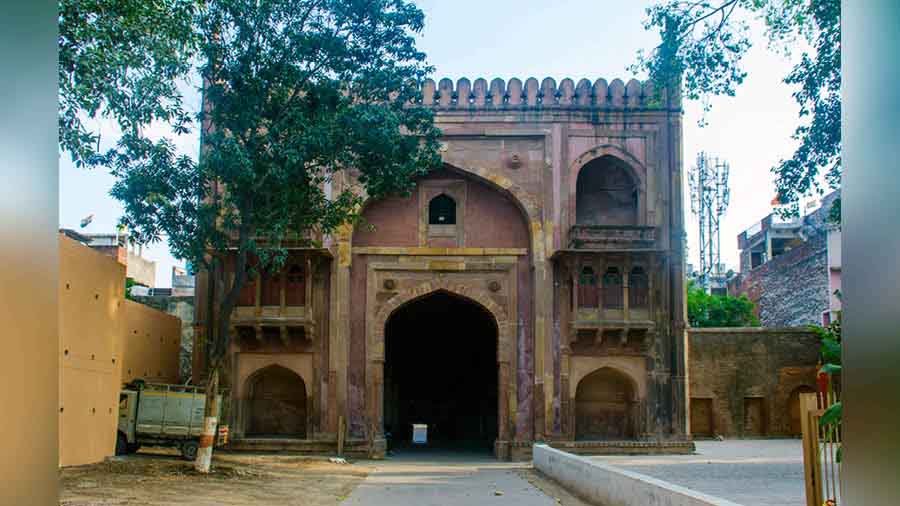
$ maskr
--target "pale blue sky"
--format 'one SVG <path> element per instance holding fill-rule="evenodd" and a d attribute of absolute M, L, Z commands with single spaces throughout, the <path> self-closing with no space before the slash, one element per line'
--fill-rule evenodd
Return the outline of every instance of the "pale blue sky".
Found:
<path fill-rule="evenodd" d="M 652 2 L 596 0 L 541 2 L 522 0 L 419 0 L 426 15 L 426 27 L 418 43 L 436 70 L 434 78 L 528 78 L 589 78 L 630 78 L 625 68 L 634 61 L 637 49 L 650 48 L 658 41 L 655 34 L 643 30 L 644 9 Z M 773 210 L 769 204 L 775 192 L 769 167 L 791 154 L 795 143 L 789 138 L 796 125 L 798 108 L 791 96 L 792 88 L 781 82 L 792 66 L 788 60 L 767 50 L 764 39 L 760 38 L 744 63 L 749 75 L 734 97 L 715 99 L 705 129 L 697 126 L 701 108 L 698 103 L 686 103 L 684 121 L 684 151 L 685 171 L 693 165 L 698 151 L 705 150 L 731 162 L 731 205 L 722 222 L 722 261 L 737 270 L 738 253 L 735 236 Z M 87 171 L 75 168 L 67 156 L 60 157 L 60 226 L 78 229 L 80 219 L 94 213 L 94 219 L 85 232 L 113 232 L 122 208 L 108 193 L 114 179 L 102 170 Z M 157 261 L 157 286 L 169 287 L 171 266 L 184 264 L 172 258 L 165 244 L 157 244 L 144 249 L 146 257 Z M 689 262 L 697 263 L 696 226 L 688 208 L 684 209 L 688 220 Z M 196 156 L 200 139 L 197 133 L 177 139 L 180 150 Z M 188 99 L 194 110 L 199 103 L 199 94 L 194 90 Z M 105 127 L 107 140 L 115 133 Z"/>

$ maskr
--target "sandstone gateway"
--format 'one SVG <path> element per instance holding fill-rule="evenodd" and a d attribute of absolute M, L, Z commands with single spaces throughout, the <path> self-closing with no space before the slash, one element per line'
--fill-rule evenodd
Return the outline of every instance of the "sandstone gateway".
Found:
<path fill-rule="evenodd" d="M 340 426 L 346 425 L 346 451 L 378 458 L 385 454 L 387 433 L 395 442 L 409 441 L 412 423 L 427 423 L 433 445 L 492 448 L 499 459 L 528 458 L 534 440 L 577 451 L 688 451 L 682 181 L 682 113 L 679 101 L 638 82 L 537 79 L 426 81 L 419 106 L 433 108 L 441 130 L 443 164 L 418 181 L 412 195 L 367 202 L 363 209 L 364 224 L 323 239 L 324 248 L 292 248 L 285 269 L 248 285 L 233 318 L 234 336 L 227 375 L 233 445 L 238 448 L 334 451 Z M 208 278 L 198 278 L 197 322 L 204 323 Z M 339 178 L 331 183 L 335 191 L 355 182 Z M 194 371 L 202 371 L 203 357 L 197 356 Z"/>

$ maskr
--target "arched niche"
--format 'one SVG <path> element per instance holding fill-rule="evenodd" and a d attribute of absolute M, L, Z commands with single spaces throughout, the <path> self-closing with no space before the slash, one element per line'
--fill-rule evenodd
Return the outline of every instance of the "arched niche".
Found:
<path fill-rule="evenodd" d="M 261 436 L 274 436 L 306 439 L 308 414 L 306 384 L 300 375 L 290 369 L 277 365 L 271 365 L 258 370 L 248 377 L 245 384 L 246 399 L 243 406 L 245 424 L 244 432 L 248 437 Z"/>
<path fill-rule="evenodd" d="M 636 384 L 626 373 L 610 367 L 603 367 L 585 376 L 577 385 L 575 397 L 575 440 L 627 440 L 634 439 L 636 435 L 638 398 Z"/>
<path fill-rule="evenodd" d="M 641 183 L 629 165 L 622 160 L 611 155 L 604 155 L 585 164 L 578 172 L 576 181 L 575 198 L 576 202 L 575 221 L 577 225 L 594 226 L 632 226 L 641 224 L 640 214 L 641 208 Z"/>

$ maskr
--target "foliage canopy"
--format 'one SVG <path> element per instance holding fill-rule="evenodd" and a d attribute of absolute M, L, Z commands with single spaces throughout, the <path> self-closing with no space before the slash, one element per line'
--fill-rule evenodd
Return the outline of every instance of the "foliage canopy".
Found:
<path fill-rule="evenodd" d="M 688 281 L 687 292 L 688 314 L 689 324 L 693 327 L 730 327 L 759 326 L 760 322 L 753 312 L 754 304 L 744 295 L 737 297 L 708 294 L 703 288 L 695 285 L 693 281 Z"/>
<path fill-rule="evenodd" d="M 328 233 L 354 218 L 364 195 L 375 198 L 389 193 L 409 191 L 415 177 L 440 164 L 432 112 L 424 108 L 406 107 L 429 70 L 422 53 L 415 48 L 414 34 L 423 28 L 423 13 L 405 0 L 267 0 L 217 0 L 207 2 L 194 21 L 204 85 L 204 109 L 197 119 L 203 127 L 201 160 L 177 155 L 170 140 L 154 142 L 135 132 L 124 132 L 117 148 L 103 157 L 118 179 L 111 194 L 125 205 L 124 221 L 138 242 L 152 242 L 167 236 L 173 255 L 215 274 L 220 298 L 218 331 L 209 356 L 222 357 L 227 341 L 227 321 L 244 283 L 265 270 L 278 270 L 286 257 L 285 238 L 312 246 L 311 233 Z M 352 173 L 361 188 L 333 184 L 335 173 Z M 224 275 L 226 263 L 234 260 L 234 279 L 229 282 Z"/>
<path fill-rule="evenodd" d="M 58 33 L 58 87 L 59 91 L 58 132 L 60 148 L 69 154 L 78 167 L 98 165 L 99 134 L 86 124 L 86 120 L 104 118 L 112 119 L 122 131 L 136 133 L 155 120 L 169 123 L 177 133 L 185 132 L 192 122 L 191 115 L 183 107 L 179 83 L 191 72 L 191 61 L 199 41 L 193 23 L 203 0 L 59 0 Z"/>
<path fill-rule="evenodd" d="M 679 87 L 686 98 L 696 100 L 720 95 L 733 96 L 747 74 L 741 62 L 752 44 L 748 18 L 756 17 L 764 23 L 770 48 L 789 54 L 799 41 L 811 48 L 803 52 L 784 82 L 795 87 L 793 96 L 799 106 L 799 125 L 792 136 L 800 143 L 792 156 L 772 167 L 779 201 L 783 205 L 782 214 L 796 216 L 799 211 L 799 199 L 806 194 L 825 191 L 817 179 L 822 175 L 829 188 L 839 188 L 841 179 L 841 142 L 840 129 L 841 107 L 841 55 L 840 0 L 666 0 L 647 9 L 646 29 L 660 31 L 661 43 L 651 51 L 639 53 L 632 71 L 647 71 L 651 80 L 658 82 L 658 88 Z M 832 219 L 840 220 L 839 200 L 833 208 Z"/>

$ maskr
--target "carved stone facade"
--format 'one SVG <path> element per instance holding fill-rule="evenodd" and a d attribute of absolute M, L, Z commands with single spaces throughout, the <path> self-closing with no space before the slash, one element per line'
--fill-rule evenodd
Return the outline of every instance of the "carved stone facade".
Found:
<path fill-rule="evenodd" d="M 638 82 L 551 80 L 425 82 L 418 107 L 433 107 L 442 135 L 443 165 L 419 180 L 412 195 L 366 202 L 361 225 L 325 239 L 326 249 L 293 251 L 290 262 L 305 279 L 286 282 L 287 274 L 256 284 L 234 316 L 235 333 L 228 381 L 232 392 L 232 431 L 235 447 L 319 451 L 334 447 L 340 427 L 346 427 L 348 451 L 379 457 L 386 447 L 385 419 L 410 416 L 434 416 L 437 436 L 478 431 L 448 424 L 436 408 L 421 415 L 408 415 L 397 399 L 418 385 L 397 385 L 398 368 L 432 364 L 437 371 L 462 370 L 460 387 L 475 376 L 475 365 L 457 352 L 467 335 L 494 336 L 489 347 L 476 347 L 492 365 L 484 381 L 492 390 L 472 402 L 486 407 L 473 416 L 500 458 L 527 458 L 534 440 L 585 451 L 689 451 L 684 290 L 681 109 L 679 100 L 662 96 Z M 464 324 L 431 303 L 440 294 L 484 312 L 490 324 L 463 330 L 459 341 L 446 334 L 450 325 Z M 304 416 L 303 424 L 254 421 L 254 406 L 275 406 L 283 396 L 286 416 Z M 441 321 L 422 320 L 420 327 L 392 323 L 405 308 L 418 308 Z M 288 429 L 260 440 L 249 429 L 252 424 Z M 198 321 L 202 323 L 208 279 L 198 278 Z M 417 349 L 413 365 L 396 363 L 409 349 Z M 303 396 L 284 393 L 291 377 Z M 335 190 L 355 185 L 353 180 L 336 179 Z M 267 384 L 257 376 L 273 369 L 279 367 Z M 419 366 L 420 382 L 436 380 Z M 270 392 L 268 400 L 258 398 L 257 391 Z M 437 401 L 449 393 L 434 391 Z"/>

